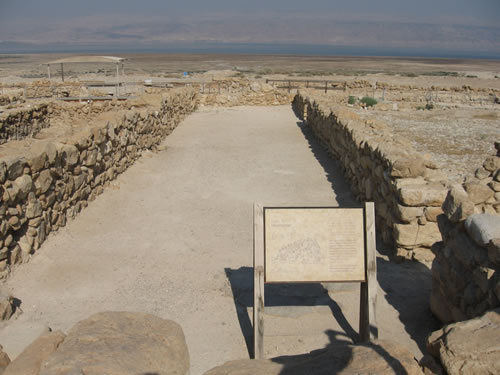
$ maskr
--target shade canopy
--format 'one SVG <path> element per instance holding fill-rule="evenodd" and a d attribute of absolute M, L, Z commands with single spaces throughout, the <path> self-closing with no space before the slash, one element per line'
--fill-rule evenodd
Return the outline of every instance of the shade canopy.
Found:
<path fill-rule="evenodd" d="M 118 57 L 112 56 L 75 56 L 73 57 L 65 58 L 52 61 L 45 63 L 47 65 L 53 64 L 76 63 L 119 63 L 126 59 Z"/>

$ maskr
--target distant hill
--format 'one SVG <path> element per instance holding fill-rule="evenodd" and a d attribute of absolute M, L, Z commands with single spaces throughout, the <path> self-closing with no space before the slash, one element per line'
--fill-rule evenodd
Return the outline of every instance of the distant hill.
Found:
<path fill-rule="evenodd" d="M 378 49 L 390 49 L 450 51 L 462 51 L 472 54 L 476 52 L 488 53 L 493 56 L 500 56 L 500 26 L 485 26 L 448 24 L 444 25 L 429 23 L 341 19 L 295 14 L 247 16 L 215 15 L 204 17 L 183 17 L 178 19 L 138 18 L 131 22 L 129 18 L 122 19 L 117 17 L 107 20 L 99 19 L 78 19 L 50 25 L 42 25 L 34 23 L 23 23 L 16 27 L 0 27 L 0 52 L 18 49 L 26 52 L 51 48 L 96 49 L 109 47 L 130 49 L 151 48 L 160 48 L 165 45 L 200 44 L 285 44 L 366 47 Z"/>

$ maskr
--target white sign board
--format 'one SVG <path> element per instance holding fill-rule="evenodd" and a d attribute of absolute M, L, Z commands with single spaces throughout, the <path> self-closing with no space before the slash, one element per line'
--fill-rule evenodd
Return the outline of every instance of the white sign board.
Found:
<path fill-rule="evenodd" d="M 264 208 L 265 283 L 280 282 L 320 282 L 365 281 L 364 236 L 364 213 L 362 208 Z"/>

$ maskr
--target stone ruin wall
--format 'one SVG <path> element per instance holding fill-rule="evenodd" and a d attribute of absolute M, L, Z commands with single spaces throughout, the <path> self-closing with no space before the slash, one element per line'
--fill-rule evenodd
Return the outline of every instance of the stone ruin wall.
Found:
<path fill-rule="evenodd" d="M 42 129 L 50 126 L 48 119 L 48 104 L 41 104 L 27 110 L 25 109 L 17 110 L 10 112 L 6 115 L 0 117 L 0 145 L 12 140 L 21 140 L 27 137 L 34 137 Z"/>
<path fill-rule="evenodd" d="M 434 162 L 415 151 L 407 140 L 395 137 L 386 125 L 375 121 L 363 121 L 355 114 L 344 108 L 330 106 L 328 102 L 299 92 L 293 102 L 293 108 L 300 118 L 305 118 L 307 124 L 325 145 L 334 158 L 338 160 L 346 178 L 350 183 L 353 194 L 359 201 L 374 201 L 376 206 L 376 225 L 384 243 L 392 245 L 394 249 L 393 255 L 398 258 L 415 259 L 429 261 L 434 257 L 430 249 L 437 242 L 441 241 L 441 235 L 436 218 L 443 213 L 441 206 L 448 192 L 446 176 L 438 170 Z"/>
<path fill-rule="evenodd" d="M 129 110 L 117 112 L 114 120 L 89 123 L 62 137 L 43 140 L 29 139 L 23 141 L 8 151 L 2 150 L 0 154 L 0 193 L 2 198 L 0 206 L 0 278 L 6 277 L 12 265 L 28 260 L 33 252 L 37 250 L 51 232 L 65 225 L 67 220 L 75 216 L 102 192 L 107 184 L 130 166 L 140 155 L 142 151 L 154 148 L 175 128 L 184 117 L 195 109 L 197 105 L 196 95 L 193 90 L 181 89 L 166 93 L 159 107 L 150 106 L 140 110 Z M 29 142 L 29 147 L 23 146 L 23 142 Z"/>
<path fill-rule="evenodd" d="M 302 118 L 338 161 L 357 199 L 364 201 L 373 200 L 376 205 L 376 226 L 384 242 L 394 246 L 394 256 L 427 261 L 432 260 L 432 279 L 431 311 L 444 323 L 460 321 L 479 316 L 485 312 L 500 307 L 500 143 L 496 142 L 497 154 L 488 158 L 479 169 L 462 184 L 451 184 L 432 161 L 420 155 L 403 139 L 396 139 L 383 124 L 368 120 L 363 121 L 347 109 L 332 106 L 325 99 L 299 94 L 294 98 L 293 107 L 298 116 Z"/>
<path fill-rule="evenodd" d="M 500 307 L 500 144 L 496 142 L 497 154 L 486 159 L 482 166 L 476 170 L 475 176 L 463 184 L 457 184 L 451 187 L 443 206 L 444 212 L 439 221 L 444 240 L 442 248 L 438 251 L 432 267 L 432 279 L 431 310 L 444 323 L 456 322 L 481 316 L 485 311 Z"/>
<path fill-rule="evenodd" d="M 328 97 L 330 103 L 348 104 L 348 99 L 350 95 L 360 97 L 367 96 L 374 97 L 380 102 L 374 107 L 379 110 L 387 110 L 392 108 L 393 103 L 397 103 L 398 108 L 413 108 L 417 106 L 422 106 L 428 103 L 432 103 L 442 107 L 452 107 L 461 105 L 476 106 L 480 105 L 484 106 L 498 104 L 500 103 L 500 90 L 491 88 L 477 88 L 465 85 L 461 87 L 455 86 L 448 87 L 444 86 L 437 86 L 423 87 L 416 85 L 397 85 L 380 82 L 371 82 L 367 80 L 353 80 L 355 81 L 346 82 L 331 89 L 325 94 L 323 90 L 316 90 L 314 94 L 315 99 L 324 95 Z M 301 92 L 309 91 L 302 82 L 299 88 Z"/>

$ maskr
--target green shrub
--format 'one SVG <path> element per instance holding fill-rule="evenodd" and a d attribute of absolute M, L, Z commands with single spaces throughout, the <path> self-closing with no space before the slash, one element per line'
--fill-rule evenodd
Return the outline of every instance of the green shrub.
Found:
<path fill-rule="evenodd" d="M 348 104 L 352 104 L 351 105 L 356 103 L 356 97 L 354 96 L 349 96 L 348 100 Z"/>
<path fill-rule="evenodd" d="M 372 97 L 365 96 L 359 101 L 364 104 L 368 107 L 376 105 L 378 103 L 376 99 Z"/>

